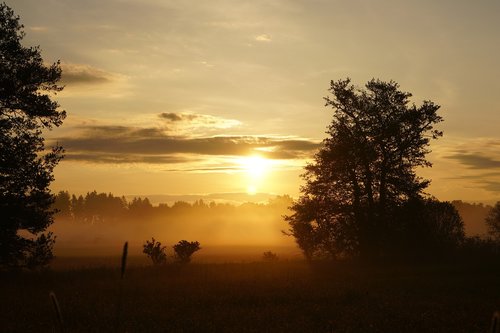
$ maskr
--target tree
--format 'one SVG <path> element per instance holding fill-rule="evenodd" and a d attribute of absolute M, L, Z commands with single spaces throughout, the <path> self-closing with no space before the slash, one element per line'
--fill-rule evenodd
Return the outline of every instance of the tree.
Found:
<path fill-rule="evenodd" d="M 134 217 L 147 218 L 151 216 L 153 212 L 153 207 L 148 198 L 143 199 L 139 197 L 139 198 L 134 197 L 132 201 L 128 204 L 128 207 L 130 215 Z"/>
<path fill-rule="evenodd" d="M 72 218 L 71 213 L 72 215 L 71 208 L 71 198 L 69 192 L 65 191 L 61 191 L 57 193 L 53 207 L 57 212 L 57 217 L 64 220 L 69 220 Z"/>
<path fill-rule="evenodd" d="M 61 125 L 65 115 L 65 111 L 59 111 L 59 104 L 52 100 L 52 96 L 63 89 L 57 84 L 61 76 L 61 70 L 59 62 L 46 66 L 43 61 L 39 47 L 25 47 L 20 44 L 25 34 L 18 16 L 3 2 L 0 6 L 0 211 L 1 217 L 0 252 L 0 267 L 25 266 L 37 266 L 46 264 L 52 257 L 52 247 L 55 237 L 45 229 L 53 222 L 54 209 L 51 207 L 55 198 L 48 188 L 53 179 L 53 170 L 62 157 L 63 149 L 59 146 L 46 149 L 42 132 Z"/>
<path fill-rule="evenodd" d="M 488 228 L 488 234 L 494 239 L 498 241 L 500 241 L 500 201 L 495 204 L 495 205 L 490 211 L 487 216 L 485 220 L 486 223 Z"/>
<path fill-rule="evenodd" d="M 314 162 L 306 166 L 303 176 L 305 184 L 301 189 L 301 197 L 291 206 L 292 214 L 286 217 L 290 225 L 290 232 L 295 238 L 307 257 L 326 255 L 336 258 L 357 255 L 366 257 L 383 255 L 388 241 L 399 222 L 395 220 L 399 208 L 411 199 L 422 199 L 424 190 L 431 182 L 416 176 L 416 168 L 432 166 L 425 157 L 429 150 L 430 140 L 439 138 L 443 134 L 433 126 L 443 120 L 437 113 L 439 106 L 430 101 L 425 101 L 418 107 L 410 103 L 411 93 L 400 91 L 398 84 L 392 81 L 388 82 L 373 79 L 367 83 L 364 89 L 357 88 L 350 83 L 350 79 L 331 81 L 330 90 L 332 97 L 325 97 L 326 105 L 333 108 L 333 119 L 327 130 L 328 136 L 315 156 Z"/>
<path fill-rule="evenodd" d="M 166 247 L 161 244 L 160 242 L 156 242 L 156 241 L 153 237 L 151 241 L 146 241 L 144 245 L 143 246 L 143 253 L 145 253 L 152 261 L 154 265 L 161 265 L 166 263 L 167 257 L 165 252 L 166 248 Z"/>
<path fill-rule="evenodd" d="M 71 198 L 71 210 L 73 217 L 74 220 L 80 222 L 84 222 L 85 220 L 86 213 L 85 206 L 85 200 L 81 194 L 78 198 L 73 194 Z"/>
<path fill-rule="evenodd" d="M 451 253 L 462 245 L 465 239 L 464 227 L 464 223 L 456 208 L 449 202 L 443 202 L 430 198 L 423 199 L 415 198 L 406 202 L 399 207 L 394 219 L 398 224 L 391 230 L 392 234 L 389 240 L 392 240 L 391 249 L 394 257 L 429 258 L 437 258 Z"/>
<path fill-rule="evenodd" d="M 183 263 L 190 263 L 192 254 L 197 251 L 201 249 L 200 246 L 199 242 L 195 241 L 196 242 L 189 242 L 185 240 L 181 240 L 175 245 L 173 247 L 175 254 L 176 259 L 180 262 Z"/>
<path fill-rule="evenodd" d="M 265 251 L 264 253 L 263 251 L 262 259 L 267 262 L 274 262 L 278 260 L 278 258 L 277 254 L 271 251 Z"/>

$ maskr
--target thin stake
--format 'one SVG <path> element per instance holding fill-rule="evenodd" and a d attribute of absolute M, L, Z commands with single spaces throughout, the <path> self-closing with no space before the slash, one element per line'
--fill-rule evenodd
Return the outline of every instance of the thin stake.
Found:
<path fill-rule="evenodd" d="M 125 272 L 127 259 L 128 251 L 128 242 L 125 242 L 123 249 L 121 261 L 121 280 L 123 280 Z"/>
<path fill-rule="evenodd" d="M 59 331 L 63 333 L 64 332 L 64 328 L 62 316 L 60 308 L 59 303 L 55 294 L 52 290 L 49 294 L 49 298 L 51 299 L 54 309 L 56 317 L 56 323 L 57 323 L 59 327 Z"/>
<path fill-rule="evenodd" d="M 118 332 L 122 331 L 122 326 L 123 324 L 121 319 L 123 310 L 123 283 L 126 266 L 128 251 L 128 242 L 125 242 L 123 249 L 121 261 L 121 271 L 119 287 L 118 301 L 117 308 L 116 327 L 116 331 Z"/>
<path fill-rule="evenodd" d="M 497 312 L 494 312 L 492 319 L 490 332 L 493 333 L 500 333 L 500 313 L 499 311 L 495 311 Z"/>

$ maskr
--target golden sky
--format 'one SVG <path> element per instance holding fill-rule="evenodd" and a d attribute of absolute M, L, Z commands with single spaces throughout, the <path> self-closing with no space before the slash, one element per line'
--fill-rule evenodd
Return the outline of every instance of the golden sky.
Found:
<path fill-rule="evenodd" d="M 64 90 L 56 98 L 69 115 L 62 128 L 47 134 L 66 148 L 67 156 L 56 169 L 53 189 L 81 193 L 93 190 L 123 194 L 149 195 L 154 194 L 265 193 L 298 195 L 301 169 L 323 138 L 331 116 L 323 101 L 330 81 L 350 77 L 360 86 L 372 78 L 397 81 L 403 90 L 413 93 L 413 101 L 418 105 L 426 98 L 442 106 L 440 112 L 445 121 L 439 125 L 445 136 L 433 143 L 430 158 L 435 167 L 421 171 L 421 175 L 433 179 L 429 192 L 441 200 L 500 201 L 500 68 L 498 61 L 500 54 L 500 2 L 492 0 L 467 1 L 463 0 L 376 1 L 268 0 L 264 1 L 202 0 L 8 0 L 7 4 L 20 16 L 26 32 L 25 45 L 40 45 L 46 62 L 62 60 Z"/>

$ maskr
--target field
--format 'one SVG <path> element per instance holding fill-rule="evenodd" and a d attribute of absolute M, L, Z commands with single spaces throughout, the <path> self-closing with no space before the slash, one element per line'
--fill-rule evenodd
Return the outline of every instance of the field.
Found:
<path fill-rule="evenodd" d="M 39 272 L 1 272 L 0 277 L 0 332 L 53 332 L 57 325 L 54 308 L 49 297 L 49 292 L 54 291 L 59 301 L 65 332 L 488 332 L 493 311 L 500 308 L 500 265 L 443 263 L 430 265 L 365 265 L 358 263 L 316 263 L 311 265 L 304 261 L 291 261 L 240 263 L 196 263 L 185 265 L 173 264 L 158 268 L 138 265 L 128 268 L 122 282 L 118 266 L 70 269 L 56 269 Z"/>

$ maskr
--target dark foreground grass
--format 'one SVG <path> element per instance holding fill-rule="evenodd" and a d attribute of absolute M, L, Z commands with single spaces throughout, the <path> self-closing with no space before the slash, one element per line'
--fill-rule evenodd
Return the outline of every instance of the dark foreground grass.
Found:
<path fill-rule="evenodd" d="M 157 269 L 150 267 L 137 267 L 128 269 L 121 287 L 119 267 L 37 272 L 0 273 L 0 332 L 52 332 L 56 326 L 53 307 L 48 292 L 54 291 L 59 301 L 66 332 L 319 332 L 488 332 L 493 311 L 500 308 L 500 265 L 480 264 L 451 264 L 406 266 L 402 265 L 392 266 L 320 263 L 311 266 L 304 262 L 278 262 L 268 263 L 171 265 Z"/>

